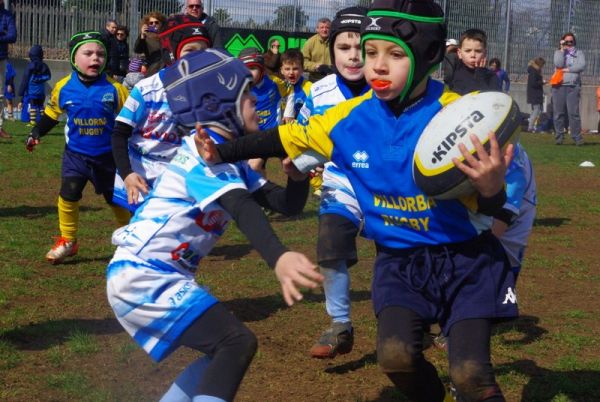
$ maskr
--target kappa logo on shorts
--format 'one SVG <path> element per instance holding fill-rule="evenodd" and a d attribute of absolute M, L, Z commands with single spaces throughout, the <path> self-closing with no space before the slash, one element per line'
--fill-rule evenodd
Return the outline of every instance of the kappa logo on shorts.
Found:
<path fill-rule="evenodd" d="M 353 156 L 354 162 L 352 162 L 352 167 L 355 168 L 369 168 L 369 165 L 367 161 L 369 158 L 369 156 L 367 152 L 363 150 L 358 150 L 354 152 L 352 156 Z"/>
<path fill-rule="evenodd" d="M 506 304 L 509 302 L 513 304 L 516 304 L 517 302 L 517 297 L 515 293 L 513 291 L 511 287 L 508 287 L 507 292 L 505 296 L 505 298 L 502 304 Z"/>

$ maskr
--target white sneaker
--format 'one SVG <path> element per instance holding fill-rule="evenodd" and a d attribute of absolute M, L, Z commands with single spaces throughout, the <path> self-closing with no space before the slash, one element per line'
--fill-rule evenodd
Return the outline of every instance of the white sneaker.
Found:
<path fill-rule="evenodd" d="M 57 238 L 57 239 L 55 244 L 46 255 L 46 259 L 52 264 L 58 264 L 62 262 L 65 258 L 73 256 L 77 254 L 78 250 L 78 244 L 76 240 L 72 241 L 68 240 L 61 236 Z"/>

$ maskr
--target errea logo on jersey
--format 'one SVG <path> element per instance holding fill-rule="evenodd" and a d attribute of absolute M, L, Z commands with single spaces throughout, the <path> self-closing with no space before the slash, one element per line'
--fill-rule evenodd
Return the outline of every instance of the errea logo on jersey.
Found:
<path fill-rule="evenodd" d="M 355 168 L 369 168 L 369 163 L 366 161 L 370 158 L 367 152 L 363 150 L 358 150 L 356 151 L 355 151 L 353 155 L 352 154 L 354 160 L 352 163 L 352 167 Z"/>

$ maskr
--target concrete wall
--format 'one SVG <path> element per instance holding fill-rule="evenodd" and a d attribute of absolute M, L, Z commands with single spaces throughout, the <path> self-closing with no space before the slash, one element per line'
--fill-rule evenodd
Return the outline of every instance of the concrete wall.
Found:
<path fill-rule="evenodd" d="M 582 90 L 580 111 L 582 120 L 582 128 L 585 130 L 596 130 L 598 126 L 598 113 L 596 95 L 596 87 L 584 86 Z M 67 61 L 51 60 L 45 60 L 52 72 L 52 79 L 48 82 L 47 95 L 54 84 L 72 71 L 70 65 Z M 526 83 L 511 83 L 510 95 L 515 99 L 522 112 L 529 113 L 531 112 L 530 106 L 526 102 Z M 17 73 L 15 83 L 17 90 L 28 60 L 21 59 L 13 59 L 11 62 Z M 545 87 L 545 93 L 549 102 L 550 97 L 550 87 Z"/>

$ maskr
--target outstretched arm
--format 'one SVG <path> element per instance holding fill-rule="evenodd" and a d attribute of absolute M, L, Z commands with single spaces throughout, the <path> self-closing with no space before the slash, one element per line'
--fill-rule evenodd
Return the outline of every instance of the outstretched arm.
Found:
<path fill-rule="evenodd" d="M 274 232 L 262 210 L 247 190 L 237 189 L 228 192 L 219 198 L 219 204 L 232 216 L 241 232 L 247 237 L 251 244 L 259 253 L 269 266 L 274 267 L 276 275 L 281 284 L 284 298 L 287 304 L 291 306 L 294 302 L 302 299 L 302 295 L 296 286 L 315 288 L 323 278 L 316 270 L 316 266 L 312 263 L 302 254 L 290 251 L 283 245 Z"/>
<path fill-rule="evenodd" d="M 197 123 L 195 139 L 199 153 L 207 163 L 233 162 L 255 158 L 282 157 L 287 156 L 279 135 L 277 127 L 263 132 L 252 134 L 248 134 L 235 140 L 216 145 L 203 128 Z"/>

